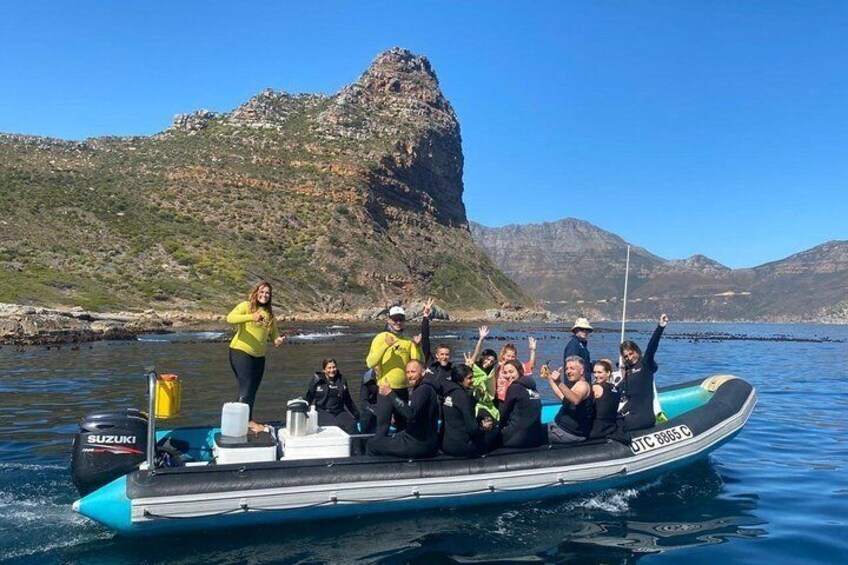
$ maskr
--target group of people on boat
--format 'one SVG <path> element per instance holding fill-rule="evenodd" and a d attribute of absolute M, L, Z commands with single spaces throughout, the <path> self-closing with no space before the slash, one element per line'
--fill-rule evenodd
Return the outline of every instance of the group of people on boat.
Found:
<path fill-rule="evenodd" d="M 612 361 L 603 358 L 592 362 L 587 343 L 593 328 L 586 318 L 578 318 L 572 329 L 573 335 L 565 347 L 562 367 L 554 370 L 543 364 L 539 373 L 562 404 L 553 422 L 542 424 L 542 398 L 533 375 L 536 362 L 536 339 L 528 338 L 529 359 L 521 363 L 514 343 L 505 344 L 499 353 L 482 347 L 490 329 L 482 325 L 474 353 L 463 353 L 463 362 L 453 362 L 451 348 L 444 343 L 432 348 L 430 338 L 430 320 L 434 305 L 432 298 L 424 303 L 420 334 L 411 337 L 405 332 L 406 312 L 400 305 L 389 308 L 384 329 L 374 337 L 365 360 L 368 369 L 361 382 L 359 408 L 353 400 L 348 381 L 341 373 L 335 359 L 327 358 L 310 380 L 305 399 L 317 408 L 319 426 L 337 426 L 352 435 L 370 436 L 365 446 L 366 454 L 418 458 L 430 457 L 440 453 L 464 457 L 480 456 L 498 447 L 527 448 L 549 444 L 564 444 L 618 436 L 629 431 L 652 427 L 657 420 L 654 379 L 657 366 L 654 357 L 668 318 L 663 313 L 644 353 L 632 340 L 620 344 L 621 372 L 615 381 Z M 230 362 L 237 381 L 237 400 L 250 406 L 250 429 L 258 431 L 265 427 L 253 420 L 253 406 L 264 369 L 264 357 L 269 339 L 276 347 L 283 343 L 271 306 L 272 286 L 265 281 L 252 288 L 248 300 L 237 305 L 226 319 L 238 329 L 230 344 Z"/>

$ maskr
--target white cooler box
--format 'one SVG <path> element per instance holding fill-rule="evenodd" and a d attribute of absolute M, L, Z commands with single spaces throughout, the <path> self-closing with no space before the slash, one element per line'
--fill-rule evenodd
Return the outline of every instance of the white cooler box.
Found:
<path fill-rule="evenodd" d="M 213 454 L 218 464 L 227 464 L 277 461 L 277 442 L 272 433 L 261 432 L 256 434 L 249 434 L 244 438 L 232 438 L 216 433 L 214 439 Z"/>
<path fill-rule="evenodd" d="M 319 427 L 317 433 L 297 437 L 291 436 L 286 428 L 280 429 L 278 433 L 279 442 L 283 453 L 281 459 L 286 460 L 331 458 L 343 458 L 350 457 L 350 435 L 338 427 L 332 426 Z"/>

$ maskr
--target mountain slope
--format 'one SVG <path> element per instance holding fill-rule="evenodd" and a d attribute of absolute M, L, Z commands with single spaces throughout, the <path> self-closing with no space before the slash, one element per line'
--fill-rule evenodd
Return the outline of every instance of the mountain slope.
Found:
<path fill-rule="evenodd" d="M 848 322 L 848 241 L 832 241 L 779 261 L 749 269 L 730 269 L 700 254 L 684 260 L 665 260 L 637 247 L 632 247 L 628 310 L 630 318 L 654 318 L 662 309 L 679 319 L 712 320 L 815 321 Z M 476 240 L 505 272 L 551 308 L 568 316 L 583 314 L 596 318 L 620 318 L 624 281 L 626 241 L 585 221 L 568 218 L 552 223 L 491 228 L 472 223 L 472 232 Z"/>
<path fill-rule="evenodd" d="M 458 121 L 428 61 L 400 48 L 382 53 L 358 80 L 332 96 L 262 92 L 228 114 L 201 111 L 176 117 L 173 127 L 153 137 L 99 138 L 77 142 L 13 135 L 0 136 L 0 206 L 15 213 L 5 216 L 0 233 L 0 301 L 39 304 L 73 304 L 91 308 L 135 306 L 220 308 L 222 299 L 228 305 L 260 277 L 273 281 L 283 310 L 341 311 L 405 296 L 434 295 L 447 306 L 482 307 L 527 302 L 527 296 L 498 270 L 470 238 L 463 201 L 461 136 Z"/>

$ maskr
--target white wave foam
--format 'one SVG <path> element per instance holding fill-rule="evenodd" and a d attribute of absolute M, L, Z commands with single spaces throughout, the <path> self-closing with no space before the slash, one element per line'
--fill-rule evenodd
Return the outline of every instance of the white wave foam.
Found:
<path fill-rule="evenodd" d="M 334 325 L 329 328 L 330 329 L 346 329 L 350 327 L 351 326 L 341 325 Z"/>
<path fill-rule="evenodd" d="M 215 331 L 200 331 L 196 332 L 180 332 L 169 334 L 144 334 L 137 336 L 137 341 L 148 343 L 165 343 L 191 341 L 210 341 L 219 339 L 225 336 L 227 332 Z"/>
<path fill-rule="evenodd" d="M 330 338 L 334 337 L 338 337 L 344 335 L 342 332 L 316 332 L 312 333 L 307 333 L 294 335 L 289 338 L 291 340 L 297 340 L 312 341 Z"/>
<path fill-rule="evenodd" d="M 0 557 L 0 561 L 7 559 L 18 559 L 97 540 L 111 538 L 113 534 L 96 526 L 89 520 L 73 511 L 70 504 L 59 503 L 51 497 L 39 496 L 19 499 L 16 494 L 0 491 L 0 529 L 12 535 L 10 539 L 24 539 L 23 546 L 8 548 Z M 43 544 L 29 542 L 29 540 L 46 540 Z"/>
<path fill-rule="evenodd" d="M 494 532 L 498 535 L 503 536 L 508 535 L 511 530 L 510 526 L 513 526 L 515 520 L 519 515 L 519 510 L 510 510 L 499 515 L 496 520 L 496 528 Z"/>
<path fill-rule="evenodd" d="M 54 541 L 40 546 L 29 546 L 13 550 L 4 554 L 0 554 L 0 561 L 23 558 L 45 553 L 59 549 L 71 547 L 92 542 L 93 541 L 109 539 L 115 536 L 111 532 L 99 530 L 101 531 L 93 531 L 71 537 L 70 539 Z"/>
<path fill-rule="evenodd" d="M 629 501 L 638 496 L 639 492 L 635 489 L 625 489 L 623 490 L 609 490 L 598 493 L 590 497 L 579 499 L 573 502 L 573 509 L 600 510 L 614 514 L 626 513 L 629 509 Z"/>
<path fill-rule="evenodd" d="M 225 332 L 209 331 L 203 332 L 197 332 L 191 335 L 197 339 L 202 340 L 212 340 L 219 339 L 227 334 Z"/>

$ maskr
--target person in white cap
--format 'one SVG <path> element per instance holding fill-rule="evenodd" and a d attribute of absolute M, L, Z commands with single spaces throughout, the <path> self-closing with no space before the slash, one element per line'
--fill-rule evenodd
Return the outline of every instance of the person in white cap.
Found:
<path fill-rule="evenodd" d="M 591 383 L 591 367 L 593 366 L 590 360 L 590 354 L 588 348 L 588 338 L 593 329 L 588 320 L 583 317 L 579 317 L 575 322 L 572 331 L 573 335 L 566 345 L 563 357 L 563 366 L 566 366 L 566 361 L 569 356 L 575 355 L 581 357 L 584 361 L 584 368 L 586 381 Z"/>
<path fill-rule="evenodd" d="M 385 330 L 376 335 L 372 341 L 365 365 L 372 369 L 377 368 L 380 377 L 376 384 L 388 383 L 394 393 L 404 402 L 408 402 L 409 396 L 406 367 L 410 360 L 421 360 L 421 352 L 413 339 L 405 337 L 403 333 L 406 319 L 404 307 L 392 306 L 388 312 Z M 384 400 L 388 397 L 380 395 L 377 399 L 375 410 L 377 425 L 376 435 L 386 435 L 391 420 L 392 404 Z M 406 423 L 403 415 L 395 411 L 395 427 L 399 430 L 403 429 Z"/>

